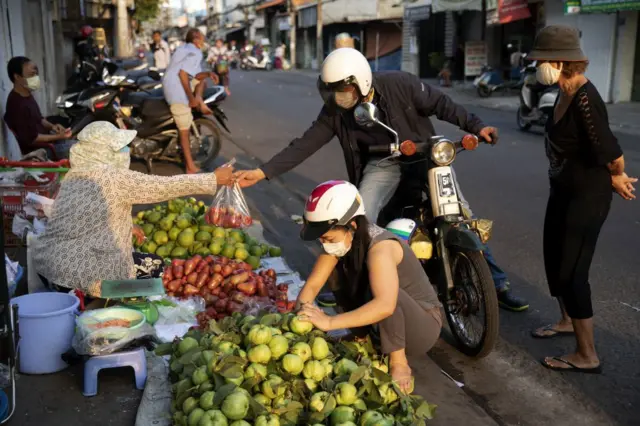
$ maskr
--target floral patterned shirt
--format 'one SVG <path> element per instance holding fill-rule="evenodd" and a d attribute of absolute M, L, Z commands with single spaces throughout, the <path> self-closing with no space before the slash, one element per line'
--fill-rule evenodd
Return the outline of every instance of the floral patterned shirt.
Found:
<path fill-rule="evenodd" d="M 181 175 L 169 177 L 148 175 L 129 170 L 107 166 L 99 166 L 89 169 L 71 170 L 63 180 L 45 231 L 37 240 L 33 249 L 33 260 L 37 272 L 56 285 L 81 290 L 94 297 L 100 297 L 100 284 L 102 280 L 132 279 L 136 277 L 132 254 L 132 207 L 136 204 L 149 204 L 167 201 L 174 198 L 198 194 L 216 194 L 216 174 Z"/>

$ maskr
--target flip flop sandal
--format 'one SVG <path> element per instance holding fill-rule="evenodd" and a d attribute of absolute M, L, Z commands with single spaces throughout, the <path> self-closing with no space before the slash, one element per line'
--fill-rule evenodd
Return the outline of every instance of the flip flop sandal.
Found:
<path fill-rule="evenodd" d="M 562 331 L 554 329 L 552 324 L 547 326 L 533 330 L 531 333 L 532 337 L 540 339 L 546 339 L 561 336 L 571 336 L 575 334 L 574 331 Z M 541 334 L 537 331 L 546 332 L 553 332 L 550 334 Z"/>
<path fill-rule="evenodd" d="M 602 374 L 602 366 L 600 365 L 596 367 L 588 368 L 584 368 L 578 367 L 570 362 L 560 357 L 552 357 L 551 360 L 557 361 L 566 364 L 569 368 L 554 366 L 548 363 L 547 359 L 543 358 L 541 361 L 542 365 L 547 368 L 554 371 L 569 372 L 573 372 L 591 374 Z"/>

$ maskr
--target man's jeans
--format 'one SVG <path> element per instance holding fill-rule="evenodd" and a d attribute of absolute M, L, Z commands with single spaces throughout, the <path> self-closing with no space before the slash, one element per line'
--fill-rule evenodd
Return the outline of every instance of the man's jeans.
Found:
<path fill-rule="evenodd" d="M 367 163 L 364 169 L 362 180 L 360 184 L 359 191 L 363 199 L 366 215 L 370 223 L 376 223 L 378 216 L 383 208 L 388 204 L 399 186 L 402 177 L 400 165 L 396 164 L 383 167 L 379 167 L 377 164 L 380 160 L 372 160 Z M 497 292 L 506 289 L 508 280 L 506 274 L 497 264 L 488 245 L 485 245 L 483 252 L 485 258 L 490 268 Z M 452 167 L 453 176 L 461 203 L 471 214 L 474 217 L 473 213 L 459 186 L 455 172 Z"/>
<path fill-rule="evenodd" d="M 78 141 L 76 140 L 66 140 L 53 143 L 56 155 L 60 159 L 68 159 L 69 157 L 71 147 Z"/>

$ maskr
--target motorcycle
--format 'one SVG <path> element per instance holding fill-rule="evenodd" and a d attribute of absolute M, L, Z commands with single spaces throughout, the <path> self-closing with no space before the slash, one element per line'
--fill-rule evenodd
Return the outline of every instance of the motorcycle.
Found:
<path fill-rule="evenodd" d="M 260 61 L 256 57 L 249 53 L 245 55 L 242 59 L 240 64 L 240 68 L 244 70 L 260 69 L 264 70 L 269 71 L 273 68 L 273 64 L 271 59 L 266 52 L 262 56 Z"/>
<path fill-rule="evenodd" d="M 546 88 L 540 91 L 537 102 L 534 104 L 533 94 L 534 88 L 538 83 L 535 75 L 536 71 L 536 63 L 534 62 L 525 69 L 524 83 L 522 86 L 520 94 L 520 104 L 517 113 L 517 124 L 520 130 L 525 131 L 529 130 L 534 125 L 544 127 L 549 117 L 553 112 L 554 107 L 559 91 L 558 85 L 547 86 Z"/>
<path fill-rule="evenodd" d="M 78 103 L 87 108 L 88 113 L 72 128 L 72 132 L 80 130 L 92 121 L 103 120 L 109 121 L 121 128 L 137 130 L 137 135 L 130 145 L 130 151 L 132 158 L 145 161 L 149 173 L 153 173 L 153 161 L 158 160 L 178 163 L 182 161 L 177 127 L 161 91 L 149 92 L 147 96 L 141 96 L 134 82 L 127 86 L 115 87 L 107 86 L 99 90 L 85 91 L 78 97 Z M 190 130 L 190 143 L 193 159 L 198 167 L 204 166 L 218 155 L 221 148 L 221 133 L 214 121 L 204 116 L 198 111 L 193 110 L 194 121 Z M 226 98 L 225 88 L 221 86 L 205 89 L 203 94 L 204 102 L 213 112 L 214 118 L 226 131 L 230 132 L 226 124 L 227 118 L 219 103 Z"/>
<path fill-rule="evenodd" d="M 490 97 L 494 92 L 501 91 L 519 90 L 523 83 L 523 78 L 505 81 L 502 77 L 501 72 L 488 66 L 484 66 L 481 75 L 476 78 L 473 83 L 478 95 L 483 98 Z"/>
<path fill-rule="evenodd" d="M 368 151 L 373 154 L 385 154 L 389 156 L 379 162 L 379 166 L 395 164 L 414 164 L 422 161 L 427 162 L 427 181 L 419 187 L 413 197 L 417 202 L 414 206 L 400 205 L 400 213 L 392 212 L 390 217 L 396 218 L 386 225 L 387 229 L 407 241 L 422 264 L 425 271 L 436 288 L 440 300 L 443 305 L 448 323 L 461 351 L 467 355 L 479 358 L 486 356 L 492 351 L 498 338 L 499 328 L 498 300 L 491 273 L 482 251 L 491 234 L 491 221 L 472 219 L 463 211 L 451 165 L 458 151 L 475 149 L 478 145 L 478 137 L 468 134 L 457 143 L 437 135 L 428 141 L 419 142 L 405 141 L 401 143 L 397 132 L 379 120 L 377 107 L 370 103 L 363 103 L 356 108 L 354 114 L 356 122 L 361 126 L 368 127 L 380 125 L 394 135 L 395 143 L 370 146 Z"/>

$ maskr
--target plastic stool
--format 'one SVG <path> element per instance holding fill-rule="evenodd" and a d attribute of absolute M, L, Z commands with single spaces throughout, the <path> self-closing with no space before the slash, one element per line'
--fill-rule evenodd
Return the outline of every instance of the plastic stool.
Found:
<path fill-rule="evenodd" d="M 100 356 L 95 356 L 86 361 L 84 367 L 84 386 L 83 395 L 87 397 L 98 395 L 98 374 L 100 370 L 105 369 L 123 367 L 131 367 L 134 369 L 136 388 L 141 390 L 144 389 L 147 377 L 147 362 L 144 349 L 140 348 L 125 352 L 121 352 Z"/>

